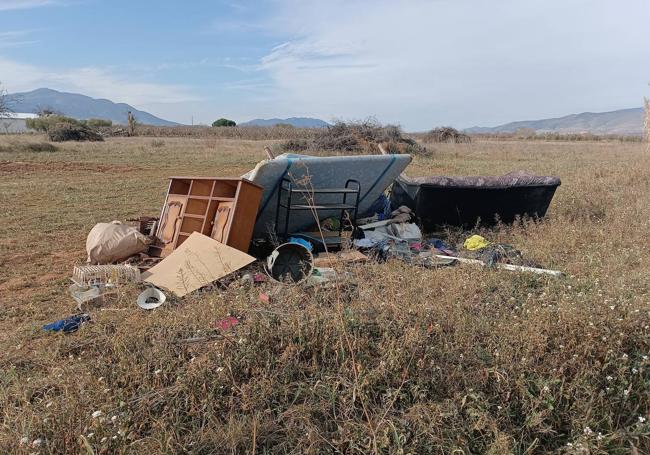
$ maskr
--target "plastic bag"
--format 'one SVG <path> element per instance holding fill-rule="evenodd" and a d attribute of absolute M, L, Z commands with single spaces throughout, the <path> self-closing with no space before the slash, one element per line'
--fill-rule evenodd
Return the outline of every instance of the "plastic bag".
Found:
<path fill-rule="evenodd" d="M 479 235 L 472 235 L 466 239 L 463 246 L 466 250 L 474 251 L 482 249 L 490 245 L 490 242 L 481 236 Z"/>
<path fill-rule="evenodd" d="M 375 232 L 379 232 L 385 234 L 405 240 L 419 241 L 422 237 L 421 231 L 417 225 L 413 223 L 394 223 L 386 226 L 382 226 L 375 229 Z"/>
<path fill-rule="evenodd" d="M 111 223 L 98 223 L 93 227 L 88 236 L 86 244 L 86 248 L 88 255 L 88 263 L 93 264 L 108 264 L 124 260 L 139 253 L 146 251 L 151 241 L 136 229 L 132 227 L 122 224 L 118 220 Z"/>

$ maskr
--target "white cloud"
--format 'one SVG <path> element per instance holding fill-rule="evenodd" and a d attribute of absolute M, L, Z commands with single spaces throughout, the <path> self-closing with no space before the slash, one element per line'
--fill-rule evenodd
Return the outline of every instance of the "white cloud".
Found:
<path fill-rule="evenodd" d="M 53 0 L 0 0 L 0 11 L 12 10 L 23 9 L 28 9 L 56 4 L 57 2 Z"/>
<path fill-rule="evenodd" d="M 25 46 L 37 43 L 37 41 L 28 39 L 27 38 L 31 31 L 6 31 L 4 32 L 0 32 L 0 49 L 7 48 L 12 48 Z"/>
<path fill-rule="evenodd" d="M 595 2 L 587 0 L 503 0 L 496 2 L 477 0 L 402 1 L 376 0 L 313 2 L 285 0 L 271 26 L 286 33 L 292 38 L 270 51 L 260 64 L 260 70 L 269 74 L 275 86 L 269 95 L 280 115 L 314 114 L 323 117 L 361 118 L 373 114 L 383 121 L 402 122 L 408 129 L 421 129 L 443 124 L 466 127 L 475 124 L 494 124 L 517 119 L 565 114 L 587 110 L 603 110 L 639 106 L 650 74 L 650 42 L 646 37 L 650 6 L 648 0 L 622 0 L 615 2 Z"/>
<path fill-rule="evenodd" d="M 41 87 L 84 94 L 92 97 L 109 99 L 115 102 L 123 102 L 137 106 L 150 103 L 178 103 L 196 100 L 196 97 L 188 87 L 182 85 L 166 84 L 135 80 L 132 74 L 121 74 L 117 71 L 93 67 L 57 69 L 40 67 L 22 63 L 0 57 L 0 76 L 2 84 L 10 93 L 31 90 Z"/>

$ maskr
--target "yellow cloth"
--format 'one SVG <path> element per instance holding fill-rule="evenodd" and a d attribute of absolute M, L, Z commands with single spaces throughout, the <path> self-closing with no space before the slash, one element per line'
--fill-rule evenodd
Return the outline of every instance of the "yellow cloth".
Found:
<path fill-rule="evenodd" d="M 481 249 L 486 247 L 491 243 L 479 235 L 473 235 L 466 239 L 463 245 L 465 249 L 473 251 Z"/>

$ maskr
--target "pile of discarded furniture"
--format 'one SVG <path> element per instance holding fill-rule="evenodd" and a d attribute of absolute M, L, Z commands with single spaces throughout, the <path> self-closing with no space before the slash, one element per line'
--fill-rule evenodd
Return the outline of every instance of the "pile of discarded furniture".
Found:
<path fill-rule="evenodd" d="M 242 177 L 170 176 L 167 193 L 159 216 L 142 216 L 135 226 L 115 222 L 96 224 L 87 238 L 88 262 L 74 268 L 70 291 L 80 308 L 105 296 L 125 282 L 142 283 L 146 286 L 137 303 L 143 309 L 158 308 L 170 294 L 180 297 L 209 285 L 254 263 L 262 264 L 268 279 L 284 283 L 325 283 L 338 276 L 330 266 L 332 258 L 352 262 L 398 258 L 413 264 L 434 267 L 461 262 L 555 275 L 560 273 L 512 262 L 507 254 L 498 255 L 509 248 L 497 245 L 492 259 L 464 257 L 439 239 L 427 238 L 426 234 L 446 225 L 468 227 L 500 221 L 508 224 L 520 216 L 543 217 L 560 182 L 558 178 L 516 173 L 496 178 L 483 177 L 465 178 L 439 177 L 409 178 L 404 173 L 411 155 L 385 154 L 329 157 L 283 154 L 263 161 Z M 488 241 L 479 249 L 490 248 Z"/>

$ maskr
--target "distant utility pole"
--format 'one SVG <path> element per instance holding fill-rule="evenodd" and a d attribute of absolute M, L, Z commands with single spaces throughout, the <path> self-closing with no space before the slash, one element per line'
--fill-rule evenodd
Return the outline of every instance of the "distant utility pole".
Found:
<path fill-rule="evenodd" d="M 192 114 L 191 119 L 191 125 L 193 126 L 194 125 L 193 116 Z"/>

